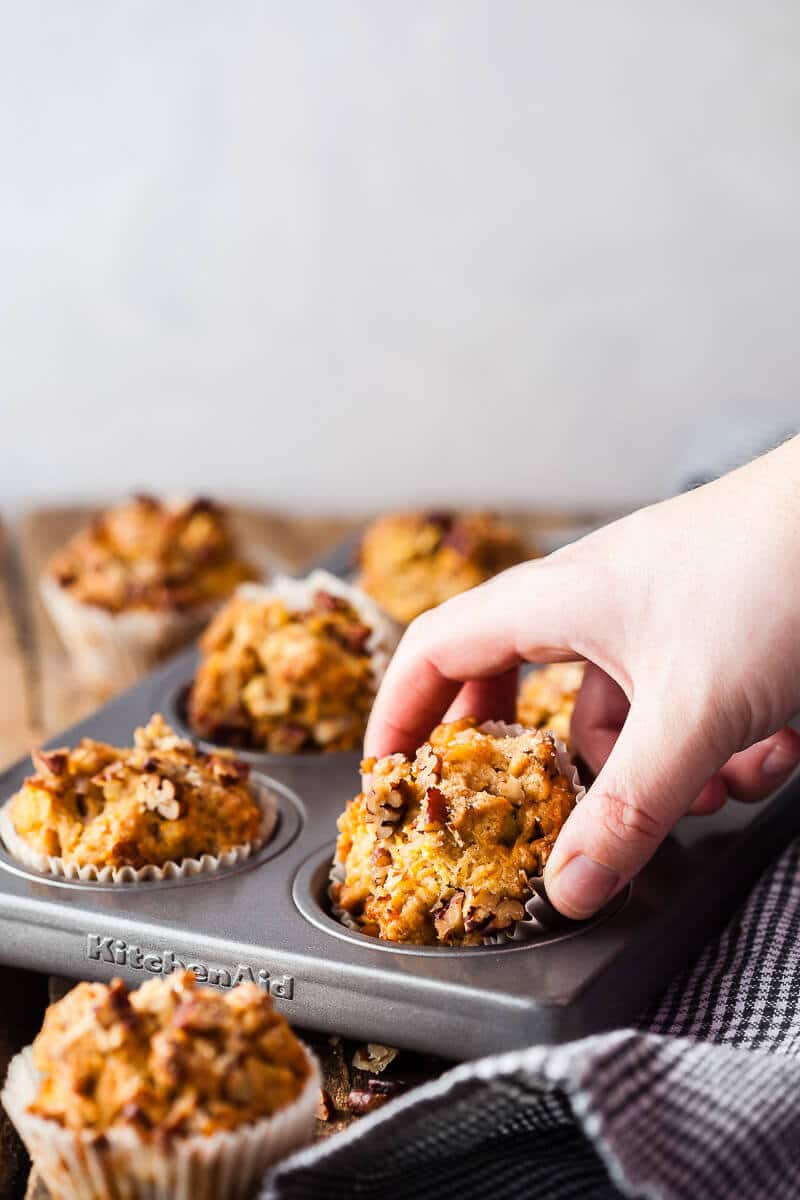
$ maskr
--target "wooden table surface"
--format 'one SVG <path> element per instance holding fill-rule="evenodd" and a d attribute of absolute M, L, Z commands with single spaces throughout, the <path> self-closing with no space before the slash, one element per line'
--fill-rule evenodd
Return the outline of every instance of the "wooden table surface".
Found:
<path fill-rule="evenodd" d="M 92 711 L 98 699 L 78 686 L 62 647 L 38 599 L 37 582 L 47 557 L 94 514 L 85 507 L 38 509 L 23 515 L 13 530 L 0 526 L 0 669 L 4 692 L 0 715 L 0 769 L 29 751 L 32 746 Z M 244 547 L 266 571 L 300 569 L 357 528 L 360 522 L 347 518 L 295 517 L 259 509 L 233 509 L 233 520 Z M 9 1058 L 37 1032 L 47 1000 L 64 992 L 64 982 L 47 978 L 26 971 L 0 968 L 0 1080 L 4 1077 Z M 353 1119 L 347 1103 L 352 1089 L 365 1089 L 370 1076 L 351 1064 L 358 1044 L 303 1032 L 321 1058 L 331 1105 L 330 1119 L 318 1122 L 318 1137 L 337 1132 Z M 44 1186 L 32 1176 L 26 1193 L 27 1160 L 12 1128 L 0 1111 L 0 1200 L 14 1200 L 26 1194 L 30 1200 L 47 1200 Z M 513 519 L 533 540 L 544 546 L 605 518 L 608 514 L 542 512 L 514 515 Z M 380 1078 L 406 1084 L 436 1075 L 446 1064 L 403 1052 Z"/>

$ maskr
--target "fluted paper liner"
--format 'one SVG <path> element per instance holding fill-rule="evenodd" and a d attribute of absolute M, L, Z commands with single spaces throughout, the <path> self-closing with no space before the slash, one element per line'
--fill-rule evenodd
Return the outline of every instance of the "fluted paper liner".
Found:
<path fill-rule="evenodd" d="M 46 875 L 82 882 L 95 882 L 109 884 L 150 882 L 178 879 L 201 875 L 210 875 L 245 861 L 268 841 L 274 831 L 278 814 L 276 800 L 271 790 L 260 781 L 251 779 L 248 785 L 262 812 L 262 823 L 259 836 L 255 841 L 233 847 L 219 855 L 205 854 L 198 858 L 187 858 L 180 861 L 169 861 L 161 865 L 148 864 L 140 868 L 129 866 L 118 867 L 89 865 L 79 866 L 60 857 L 44 855 L 32 848 L 16 830 L 10 816 L 10 800 L 0 808 L 0 837 L 12 857 L 30 869 Z"/>
<path fill-rule="evenodd" d="M 484 945 L 501 945 L 508 941 L 523 941 L 564 926 L 568 921 L 552 906 L 546 895 L 543 877 L 541 874 L 527 878 L 532 894 L 524 905 L 527 916 L 502 932 L 483 938 Z M 344 882 L 345 876 L 345 864 L 334 858 L 329 875 L 328 897 L 331 902 L 333 915 L 347 928 L 363 934 L 363 930 L 352 916 L 337 906 L 333 898 L 333 885 Z M 576 803 L 580 802 L 586 794 L 586 789 L 580 782 L 578 772 L 564 743 L 550 734 L 554 741 L 559 771 L 568 778 L 575 794 Z M 540 733 L 541 731 L 499 721 L 488 721 L 479 726 L 480 731 L 499 738 L 518 736 L 524 733 Z"/>
<path fill-rule="evenodd" d="M 166 656 L 189 642 L 203 629 L 219 606 L 219 602 L 208 602 L 180 610 L 165 611 L 134 609 L 113 613 L 98 606 L 79 601 L 54 579 L 46 574 L 40 581 L 41 598 L 67 650 L 76 673 L 85 685 L 100 692 L 122 689 L 136 682 Z"/>
<path fill-rule="evenodd" d="M 39 1078 L 30 1046 L 12 1058 L 0 1100 L 26 1147 L 34 1165 L 53 1195 L 66 1200 L 222 1200 L 242 1200 L 253 1195 L 266 1168 L 310 1141 L 321 1082 L 319 1067 L 314 1056 L 303 1046 L 311 1071 L 299 1097 L 291 1105 L 266 1118 L 229 1132 L 149 1140 L 130 1128 L 110 1128 L 101 1135 L 66 1129 L 55 1121 L 31 1114 L 27 1109 L 38 1091 Z"/>

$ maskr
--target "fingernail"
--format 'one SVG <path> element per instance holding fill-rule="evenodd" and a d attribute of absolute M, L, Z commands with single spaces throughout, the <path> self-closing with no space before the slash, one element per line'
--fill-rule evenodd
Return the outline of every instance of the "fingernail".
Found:
<path fill-rule="evenodd" d="M 569 914 L 579 918 L 590 916 L 605 904 L 611 897 L 619 883 L 619 875 L 611 869 L 581 853 L 567 861 L 552 881 L 548 881 L 548 896 L 556 906 L 568 910 Z"/>
<path fill-rule="evenodd" d="M 770 777 L 779 777 L 787 774 L 798 765 L 798 759 L 796 755 L 777 744 L 768 753 L 762 763 L 761 770 L 763 775 Z"/>

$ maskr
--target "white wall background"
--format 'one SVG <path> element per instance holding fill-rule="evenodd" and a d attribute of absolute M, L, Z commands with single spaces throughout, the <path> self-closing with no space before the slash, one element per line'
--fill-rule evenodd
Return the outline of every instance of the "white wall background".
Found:
<path fill-rule="evenodd" d="M 0 8 L 0 506 L 17 506 L 33 498 L 104 495 L 132 486 L 192 488 L 303 506 L 363 507 L 421 497 L 576 502 L 638 500 L 668 489 L 697 422 L 742 415 L 792 423 L 800 411 L 800 8 L 794 0 L 234 0 L 30 1 Z"/>

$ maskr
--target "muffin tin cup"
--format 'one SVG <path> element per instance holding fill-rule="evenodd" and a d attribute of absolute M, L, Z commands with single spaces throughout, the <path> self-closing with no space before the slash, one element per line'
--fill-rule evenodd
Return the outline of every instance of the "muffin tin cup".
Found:
<path fill-rule="evenodd" d="M 192 640 L 205 626 L 219 607 L 218 603 L 206 603 L 181 611 L 128 610 L 116 613 L 77 600 L 49 575 L 40 580 L 40 594 L 45 607 L 67 650 L 76 673 L 85 685 L 101 693 L 131 686 L 170 653 Z"/>
<path fill-rule="evenodd" d="M 52 1194 L 68 1200 L 215 1200 L 241 1200 L 253 1194 L 266 1169 L 310 1140 L 322 1081 L 316 1057 L 305 1047 L 310 1075 L 298 1099 L 272 1116 L 232 1131 L 159 1140 L 142 1137 L 134 1129 L 108 1129 L 102 1134 L 69 1130 L 54 1121 L 31 1114 L 28 1109 L 38 1090 L 39 1078 L 30 1046 L 12 1058 L 0 1100 L 25 1145 L 32 1160 Z"/>
<path fill-rule="evenodd" d="M 191 688 L 191 680 L 185 680 L 170 689 L 156 705 L 156 709 L 163 713 L 170 726 L 183 736 L 190 739 L 202 750 L 208 753 L 231 752 L 237 758 L 247 763 L 255 770 L 268 774 L 274 768 L 304 766 L 317 767 L 322 763 L 352 759 L 356 769 L 361 758 L 361 749 L 328 751 L 309 751 L 293 753 L 277 753 L 245 747 L 220 741 L 216 742 L 197 733 L 189 723 L 187 712 L 188 695 Z"/>
<path fill-rule="evenodd" d="M 115 867 L 79 866 L 60 857 L 44 855 L 34 849 L 17 833 L 10 816 L 10 801 L 0 808 L 0 837 L 10 855 L 24 866 L 42 875 L 77 882 L 112 884 L 132 884 L 179 880 L 200 876 L 211 876 L 222 870 L 242 864 L 268 843 L 275 830 L 278 818 L 278 806 L 272 790 L 259 780 L 250 780 L 249 787 L 263 815 L 259 838 L 253 842 L 233 847 L 219 855 L 205 854 L 198 858 L 187 858 L 180 861 L 169 861 L 160 866 L 148 864 L 140 868 L 129 866 Z"/>
<path fill-rule="evenodd" d="M 485 937 L 482 942 L 486 946 L 499 946 L 509 941 L 522 942 L 535 938 L 564 926 L 569 921 L 550 903 L 545 890 L 543 876 L 539 875 L 527 877 L 531 894 L 524 906 L 527 915 L 504 931 Z M 345 878 L 345 864 L 334 857 L 329 876 L 328 895 L 333 916 L 352 932 L 363 934 L 363 930 L 352 916 L 340 908 L 334 901 L 334 885 L 343 883 Z M 586 793 L 585 787 L 581 784 L 577 770 L 564 743 L 554 737 L 558 768 L 569 780 L 574 791 L 576 804 L 582 801 Z M 521 725 L 495 721 L 482 723 L 479 730 L 496 737 L 517 736 L 527 732 L 537 732 Z"/>

